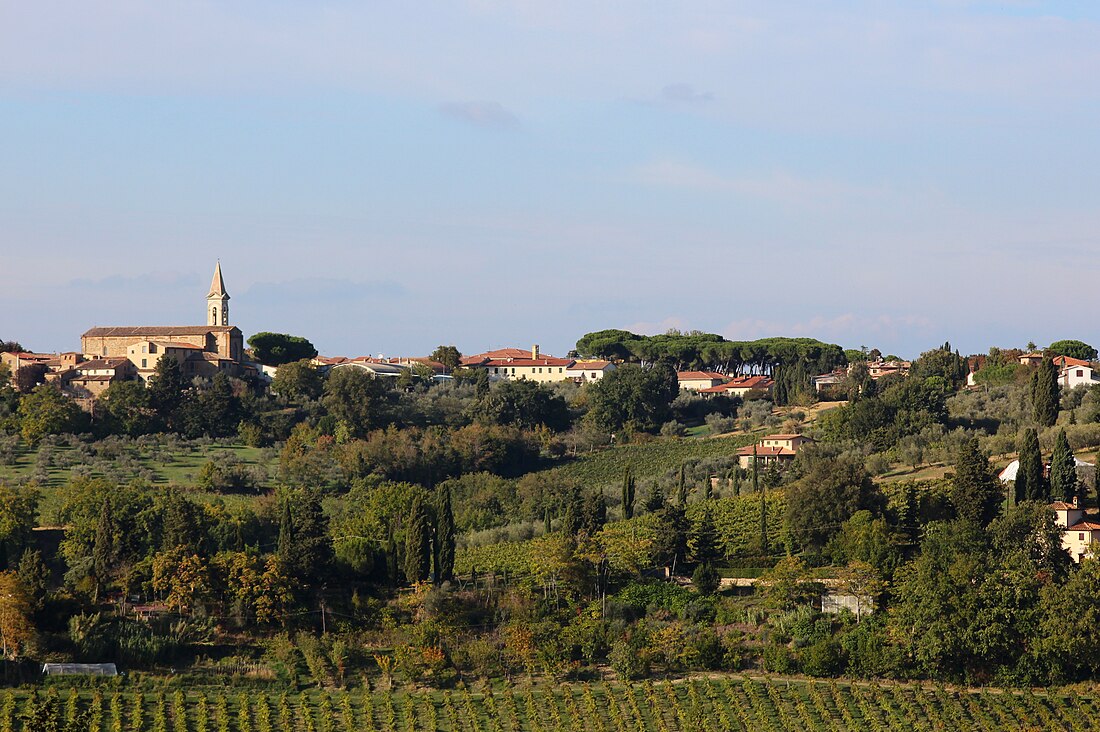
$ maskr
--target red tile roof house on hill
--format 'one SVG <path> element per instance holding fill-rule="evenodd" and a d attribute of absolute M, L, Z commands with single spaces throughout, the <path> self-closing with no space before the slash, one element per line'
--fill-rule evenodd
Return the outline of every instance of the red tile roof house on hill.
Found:
<path fill-rule="evenodd" d="M 580 381 L 598 380 L 615 368 L 614 364 L 605 360 L 582 361 L 552 357 L 541 353 L 537 344 L 529 351 L 511 348 L 501 349 L 463 358 L 461 363 L 468 368 L 485 369 L 491 381 L 518 379 L 525 379 L 543 383 L 569 380 Z"/>
<path fill-rule="evenodd" d="M 699 390 L 699 394 L 706 396 L 724 395 L 732 397 L 744 397 L 749 391 L 758 391 L 764 393 L 770 393 L 775 383 L 769 376 L 758 375 L 738 377 L 723 384 Z"/>
<path fill-rule="evenodd" d="M 721 373 L 702 371 L 682 371 L 677 373 L 677 378 L 680 389 L 697 391 L 721 385 L 731 378 Z"/>
<path fill-rule="evenodd" d="M 805 443 L 813 442 L 812 438 L 797 434 L 774 434 L 764 437 L 756 446 L 749 446 L 738 449 L 739 466 L 743 469 L 751 469 L 754 455 L 754 448 L 757 461 L 763 467 L 776 463 L 789 463 Z"/>

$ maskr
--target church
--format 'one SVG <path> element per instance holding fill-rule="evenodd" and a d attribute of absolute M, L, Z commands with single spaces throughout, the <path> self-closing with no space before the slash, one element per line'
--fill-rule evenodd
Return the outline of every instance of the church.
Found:
<path fill-rule="evenodd" d="M 85 359 L 108 367 L 112 371 L 121 370 L 146 382 L 153 373 L 160 357 L 167 356 L 177 359 L 186 378 L 201 376 L 207 377 L 222 372 L 235 376 L 241 374 L 244 351 L 243 335 L 240 329 L 230 324 L 229 309 L 230 296 L 226 290 L 219 261 L 216 265 L 209 292 L 206 297 L 206 326 L 126 326 L 94 327 L 81 336 L 81 351 Z"/>

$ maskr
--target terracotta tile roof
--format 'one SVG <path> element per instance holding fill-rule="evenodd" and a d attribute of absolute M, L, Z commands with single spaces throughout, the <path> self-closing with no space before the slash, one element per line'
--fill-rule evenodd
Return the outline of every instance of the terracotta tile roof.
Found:
<path fill-rule="evenodd" d="M 784 447 L 758 446 L 756 448 L 756 456 L 761 457 L 788 456 L 793 456 L 797 453 L 789 448 Z M 736 454 L 740 456 L 749 456 L 753 455 L 753 446 L 749 446 L 738 449 Z"/>
<path fill-rule="evenodd" d="M 770 377 L 764 376 L 751 376 L 747 377 L 738 377 L 726 383 L 700 390 L 700 393 L 724 393 L 731 390 L 743 390 L 760 389 L 762 390 L 770 388 L 774 382 Z"/>
<path fill-rule="evenodd" d="M 602 370 L 608 367 L 611 363 L 610 361 L 602 360 L 594 360 L 592 361 L 578 361 L 569 366 L 567 370 Z"/>
<path fill-rule="evenodd" d="M 1061 501 L 1056 501 L 1050 504 L 1050 508 L 1055 511 L 1060 510 L 1083 510 L 1083 507 L 1072 505 L 1074 504 Z"/>
<path fill-rule="evenodd" d="M 1065 356 L 1058 356 L 1053 359 L 1053 363 L 1058 366 L 1065 368 L 1066 367 L 1074 367 L 1091 366 L 1090 362 L 1088 361 Z"/>
<path fill-rule="evenodd" d="M 519 358 L 489 359 L 483 364 L 487 367 L 534 367 L 545 366 L 564 367 L 572 365 L 574 362 L 569 359 L 547 358 L 531 359 L 529 353 L 527 358 Z"/>
<path fill-rule="evenodd" d="M 123 337 L 146 338 L 158 336 L 176 336 L 205 335 L 209 333 L 221 333 L 239 330 L 236 326 L 117 326 L 113 327 L 98 327 L 90 329 L 84 333 L 82 337 Z"/>
<path fill-rule="evenodd" d="M 197 345 L 190 343 L 183 343 L 153 340 L 151 342 L 164 348 L 198 350 L 203 350 L 202 346 Z"/>
<path fill-rule="evenodd" d="M 679 381 L 700 380 L 724 380 L 728 378 L 727 376 L 716 372 L 694 371 L 677 372 L 677 378 Z"/>
<path fill-rule="evenodd" d="M 1100 531 L 1100 522 L 1087 519 L 1083 519 L 1072 526 L 1068 527 L 1067 531 Z"/>
<path fill-rule="evenodd" d="M 131 363 L 125 358 L 101 358 L 81 363 L 76 366 L 76 370 L 81 371 L 87 371 L 109 369 L 116 369 L 125 364 Z"/>

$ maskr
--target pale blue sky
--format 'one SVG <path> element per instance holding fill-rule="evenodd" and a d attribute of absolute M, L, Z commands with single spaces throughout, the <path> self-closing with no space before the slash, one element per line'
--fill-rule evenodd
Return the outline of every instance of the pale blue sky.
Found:
<path fill-rule="evenodd" d="M 42 350 L 75 348 L 87 326 L 200 323 L 214 258 L 221 257 L 235 322 L 246 332 L 274 330 L 306 335 L 328 354 L 421 354 L 446 341 L 467 352 L 539 342 L 547 352 L 563 353 L 586 331 L 619 326 L 645 332 L 697 328 L 737 338 L 798 334 L 911 355 L 948 339 L 966 351 L 1075 337 L 1100 345 L 1093 293 L 1100 289 L 1100 5 L 1081 2 L 896 2 L 502 3 L 223 2 L 115 0 L 23 3 L 0 0 L 0 335 Z"/>

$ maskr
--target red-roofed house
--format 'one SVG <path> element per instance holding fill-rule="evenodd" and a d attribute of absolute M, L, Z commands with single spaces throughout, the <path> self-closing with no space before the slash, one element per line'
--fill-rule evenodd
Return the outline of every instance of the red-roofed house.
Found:
<path fill-rule="evenodd" d="M 1074 561 L 1079 563 L 1083 559 L 1092 555 L 1092 547 L 1094 543 L 1100 542 L 1100 518 L 1088 515 L 1075 497 L 1072 503 L 1058 501 L 1049 505 L 1055 513 L 1056 525 L 1063 527 L 1062 545 Z"/>
<path fill-rule="evenodd" d="M 566 369 L 566 373 L 575 381 L 582 382 L 589 382 L 601 379 L 616 368 L 615 364 L 609 361 L 603 360 L 578 360 Z"/>
<path fill-rule="evenodd" d="M 1086 362 L 1079 365 L 1071 365 L 1061 368 L 1059 375 L 1059 384 L 1064 388 L 1074 388 L 1078 386 L 1090 386 L 1100 383 L 1100 379 L 1091 366 Z M 1075 362 L 1076 359 L 1069 359 Z"/>
<path fill-rule="evenodd" d="M 542 354 L 537 344 L 529 351 L 507 348 L 463 358 L 462 363 L 466 368 L 485 369 L 491 381 L 521 379 L 545 383 L 569 380 L 580 381 L 598 380 L 615 368 L 614 364 L 603 360 L 581 361 L 553 357 Z"/>
<path fill-rule="evenodd" d="M 699 390 L 699 394 L 707 396 L 724 395 L 732 397 L 744 397 L 749 391 L 757 391 L 765 393 L 770 393 L 775 382 L 768 376 L 758 375 L 756 376 L 744 376 L 735 378 L 723 384 Z"/>
<path fill-rule="evenodd" d="M 792 460 L 803 445 L 813 441 L 810 437 L 796 434 L 775 434 L 764 437 L 755 447 L 756 460 L 764 467 L 773 463 L 787 463 Z M 754 446 L 749 446 L 738 449 L 739 464 L 742 469 L 751 469 L 754 452 Z"/>
<path fill-rule="evenodd" d="M 696 371 L 684 371 L 676 373 L 680 389 L 697 391 L 717 386 L 724 383 L 730 379 L 727 376 L 716 372 Z"/>

